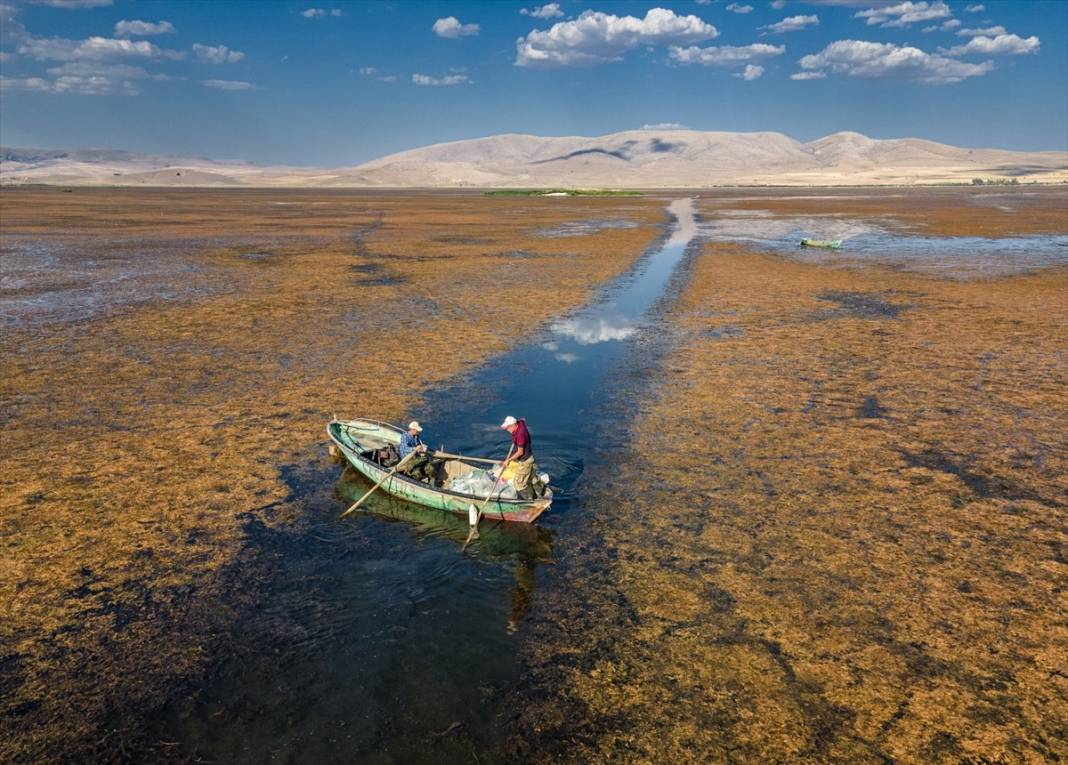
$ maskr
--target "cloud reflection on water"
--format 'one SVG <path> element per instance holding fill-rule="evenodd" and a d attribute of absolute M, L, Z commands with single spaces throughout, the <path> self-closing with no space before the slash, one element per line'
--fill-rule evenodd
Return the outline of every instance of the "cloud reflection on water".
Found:
<path fill-rule="evenodd" d="M 580 345 L 591 345 L 611 341 L 617 341 L 627 339 L 636 332 L 637 326 L 635 321 L 618 314 L 604 314 L 604 315 L 563 320 L 556 323 L 551 327 L 554 334 L 570 338 Z"/>

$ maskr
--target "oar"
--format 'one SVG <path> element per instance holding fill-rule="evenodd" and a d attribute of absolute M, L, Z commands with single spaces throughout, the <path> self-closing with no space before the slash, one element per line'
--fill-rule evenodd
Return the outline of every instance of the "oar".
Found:
<path fill-rule="evenodd" d="M 471 521 L 471 528 L 468 536 L 462 547 L 461 552 L 465 551 L 472 540 L 478 538 L 478 525 L 482 517 L 484 508 L 492 497 L 498 486 L 503 478 L 504 467 L 512 455 L 514 448 L 514 443 L 511 447 L 493 486 L 487 497 L 483 500 L 475 516 Z M 468 510 L 474 509 L 474 505 L 470 505 Z"/>
<path fill-rule="evenodd" d="M 343 518 L 354 511 L 373 493 L 389 478 L 395 474 L 406 462 L 414 456 L 417 452 L 413 449 L 408 455 L 398 462 L 396 466 L 375 484 L 375 486 L 368 491 L 358 500 L 344 512 L 338 516 L 339 520 Z"/>
<path fill-rule="evenodd" d="M 483 463 L 488 464 L 496 464 L 496 461 L 491 459 L 472 457 L 448 453 L 440 450 L 433 452 L 432 456 L 437 458 L 450 459 L 456 459 L 466 461 Z"/>

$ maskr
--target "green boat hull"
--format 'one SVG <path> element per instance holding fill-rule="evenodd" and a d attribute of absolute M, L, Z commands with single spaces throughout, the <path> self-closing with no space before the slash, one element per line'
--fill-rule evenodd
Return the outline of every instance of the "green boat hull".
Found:
<path fill-rule="evenodd" d="M 800 246 L 807 247 L 811 247 L 827 249 L 840 249 L 842 246 L 842 240 L 818 240 L 806 238 L 801 240 Z"/>
<path fill-rule="evenodd" d="M 370 420 L 357 419 L 348 421 L 332 420 L 327 427 L 327 434 L 351 467 L 374 483 L 385 479 L 380 489 L 391 495 L 421 506 L 467 516 L 471 506 L 480 507 L 486 496 L 477 496 L 434 487 L 401 474 L 394 474 L 388 477 L 390 470 L 363 456 L 364 452 L 383 444 L 398 445 L 402 431 L 394 426 Z M 485 504 L 484 516 L 489 519 L 526 523 L 533 523 L 551 504 L 551 497 L 531 500 L 516 500 L 494 498 Z"/>
<path fill-rule="evenodd" d="M 430 537 L 449 540 L 460 546 L 465 542 L 470 532 L 469 518 L 447 511 L 437 510 L 401 499 L 382 492 L 375 492 L 361 506 L 362 511 L 378 520 L 401 524 L 419 538 Z M 496 559 L 510 559 L 516 555 L 528 561 L 546 561 L 552 559 L 552 531 L 540 523 L 517 523 L 501 522 L 489 517 L 482 520 L 479 529 L 479 544 L 468 551 L 481 557 Z M 368 479 L 347 465 L 335 485 L 335 496 L 343 506 L 349 506 L 365 494 L 372 486 Z"/>

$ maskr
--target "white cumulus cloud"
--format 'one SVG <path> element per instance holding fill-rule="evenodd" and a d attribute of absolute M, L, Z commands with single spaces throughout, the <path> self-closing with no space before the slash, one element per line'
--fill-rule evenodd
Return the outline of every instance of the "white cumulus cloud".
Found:
<path fill-rule="evenodd" d="M 1008 31 L 1002 26 L 998 25 L 985 28 L 966 28 L 958 30 L 956 34 L 959 36 L 973 37 L 978 36 L 985 36 L 989 37 L 994 36 L 1005 35 Z"/>
<path fill-rule="evenodd" d="M 974 4 L 966 6 L 965 11 L 971 13 L 977 13 L 985 11 L 985 5 L 981 4 Z"/>
<path fill-rule="evenodd" d="M 467 75 L 457 74 L 447 75 L 439 78 L 416 73 L 412 75 L 412 82 L 417 85 L 424 86 L 453 86 L 470 83 L 470 81 Z"/>
<path fill-rule="evenodd" d="M 0 75 L 0 90 L 22 90 L 48 92 L 51 86 L 50 81 L 37 77 L 11 77 Z"/>
<path fill-rule="evenodd" d="M 926 84 L 948 84 L 988 73 L 993 67 L 992 62 L 972 64 L 941 56 L 931 54 L 911 46 L 899 46 L 895 44 L 853 40 L 840 40 L 831 43 L 820 52 L 802 57 L 799 62 L 802 69 L 809 72 L 834 73 L 865 79 L 892 78 L 916 81 Z"/>
<path fill-rule="evenodd" d="M 960 20 L 951 18 L 938 25 L 933 25 L 922 28 L 924 34 L 936 31 L 950 31 L 960 26 L 962 22 Z"/>
<path fill-rule="evenodd" d="M 734 74 L 733 76 L 742 78 L 746 81 L 750 81 L 755 80 L 761 77 L 765 71 L 763 66 L 758 65 L 748 64 L 742 72 Z"/>
<path fill-rule="evenodd" d="M 781 55 L 785 52 L 786 47 L 758 43 L 744 46 L 710 46 L 702 48 L 697 46 L 686 47 L 672 46 L 669 50 L 669 57 L 674 61 L 680 64 L 699 64 L 705 66 L 734 66 L 748 63 L 765 58 Z"/>
<path fill-rule="evenodd" d="M 565 15 L 561 9 L 559 3 L 551 3 L 531 9 L 522 8 L 519 14 L 541 19 L 549 19 L 562 17 Z"/>
<path fill-rule="evenodd" d="M 1015 34 L 1000 34 L 993 37 L 985 36 L 974 36 L 966 45 L 956 46 L 944 51 L 945 55 L 956 56 L 973 54 L 990 55 L 1020 55 L 1036 53 L 1040 50 L 1040 39 L 1036 36 L 1022 38 Z"/>
<path fill-rule="evenodd" d="M 243 59 L 245 55 L 243 52 L 229 49 L 227 46 L 223 45 L 212 46 L 199 43 L 193 43 L 192 48 L 194 53 L 202 62 L 216 64 L 235 63 Z"/>
<path fill-rule="evenodd" d="M 942 0 L 914 2 L 907 1 L 892 5 L 875 7 L 855 13 L 853 17 L 866 19 L 867 25 L 875 25 L 892 28 L 897 27 L 905 27 L 917 22 L 946 18 L 952 15 L 950 8 Z"/>
<path fill-rule="evenodd" d="M 338 17 L 342 16 L 342 12 L 340 8 L 335 8 L 328 10 L 320 8 L 310 7 L 301 12 L 300 15 L 307 19 L 318 18 L 323 18 L 329 16 L 334 17 Z"/>
<path fill-rule="evenodd" d="M 738 14 L 747 14 L 753 11 L 753 7 L 750 5 L 745 5 L 737 3 L 731 3 L 726 6 L 726 10 Z"/>
<path fill-rule="evenodd" d="M 211 88 L 230 91 L 242 91 L 254 89 L 254 86 L 250 82 L 241 81 L 212 79 L 202 81 L 203 86 Z"/>
<path fill-rule="evenodd" d="M 819 71 L 804 71 L 802 72 L 798 72 L 790 75 L 790 80 L 802 81 L 822 79 L 826 78 L 826 73 Z"/>
<path fill-rule="evenodd" d="M 144 58 L 181 58 L 184 54 L 178 51 L 169 51 L 161 49 L 147 41 L 134 41 L 126 39 L 91 37 L 84 40 L 73 40 L 57 37 L 46 38 L 34 37 L 24 37 L 18 45 L 17 52 L 37 60 L 75 61 L 80 60 L 100 60 L 125 57 Z"/>
<path fill-rule="evenodd" d="M 142 67 L 125 64 L 114 64 L 86 61 L 77 61 L 73 62 L 67 62 L 47 69 L 48 73 L 53 75 L 62 76 L 93 77 L 108 77 L 112 79 L 170 79 L 165 75 L 152 75 Z"/>
<path fill-rule="evenodd" d="M 810 25 L 819 25 L 819 20 L 817 15 L 794 15 L 796 16 L 787 17 L 778 22 L 760 27 L 760 28 L 775 34 L 780 34 L 800 30 Z"/>
<path fill-rule="evenodd" d="M 134 66 L 124 62 L 134 61 L 141 63 L 164 59 L 181 60 L 186 52 L 161 48 L 148 41 L 96 36 L 78 40 L 59 37 L 37 37 L 28 33 L 15 16 L 18 9 L 0 1 L 1 40 L 6 43 L 14 43 L 20 56 L 37 61 L 56 62 L 47 69 L 47 75 L 7 77 L 4 87 L 10 90 L 23 90 L 45 93 L 95 96 L 112 95 L 135 95 L 139 93 L 137 81 L 176 79 L 164 74 L 152 73 L 141 66 Z M 174 27 L 168 22 L 144 22 L 123 20 L 114 25 L 117 33 L 141 34 L 174 32 Z M 14 54 L 4 53 L 0 59 L 10 61 Z"/>
<path fill-rule="evenodd" d="M 451 16 L 437 19 L 432 27 L 433 32 L 440 37 L 454 39 L 463 36 L 469 36 L 478 35 L 480 31 L 480 25 L 472 23 L 465 24 L 460 22 L 456 17 Z"/>
<path fill-rule="evenodd" d="M 776 10 L 782 10 L 786 5 L 786 0 L 773 0 L 770 4 L 771 7 Z"/>
<path fill-rule="evenodd" d="M 116 79 L 103 75 L 62 75 L 51 80 L 41 77 L 0 77 L 0 90 L 19 90 L 64 95 L 105 96 L 110 95 L 138 95 L 139 91 L 129 79 Z"/>
<path fill-rule="evenodd" d="M 694 15 L 680 16 L 668 9 L 652 8 L 641 18 L 630 16 L 620 16 L 587 10 L 571 21 L 558 22 L 547 30 L 534 30 L 517 40 L 516 66 L 587 66 L 619 61 L 627 51 L 642 45 L 662 45 L 698 42 L 712 39 L 718 36 L 718 29 Z"/>
<path fill-rule="evenodd" d="M 137 20 L 122 20 L 115 23 L 114 32 L 117 37 L 142 36 L 147 36 L 173 33 L 176 31 L 174 26 L 168 21 L 163 21 L 156 23 Z"/>

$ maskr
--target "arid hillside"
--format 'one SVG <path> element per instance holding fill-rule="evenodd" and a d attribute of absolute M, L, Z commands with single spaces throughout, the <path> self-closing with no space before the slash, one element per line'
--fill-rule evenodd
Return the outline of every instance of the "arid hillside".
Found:
<path fill-rule="evenodd" d="M 438 144 L 386 156 L 355 167 L 317 168 L 258 166 L 242 162 L 136 154 L 114 151 L 63 151 L 10 149 L 0 150 L 0 180 L 6 184 L 197 186 L 318 187 L 567 187 L 700 188 L 735 185 L 807 186 L 966 183 L 978 178 L 988 182 L 1068 182 L 1068 154 L 1061 152 L 1019 152 L 996 149 L 966 149 L 914 138 L 876 140 L 854 132 L 840 132 L 805 144 L 776 132 L 737 133 L 684 130 L 637 130 L 596 137 L 546 137 L 512 134 Z"/>

